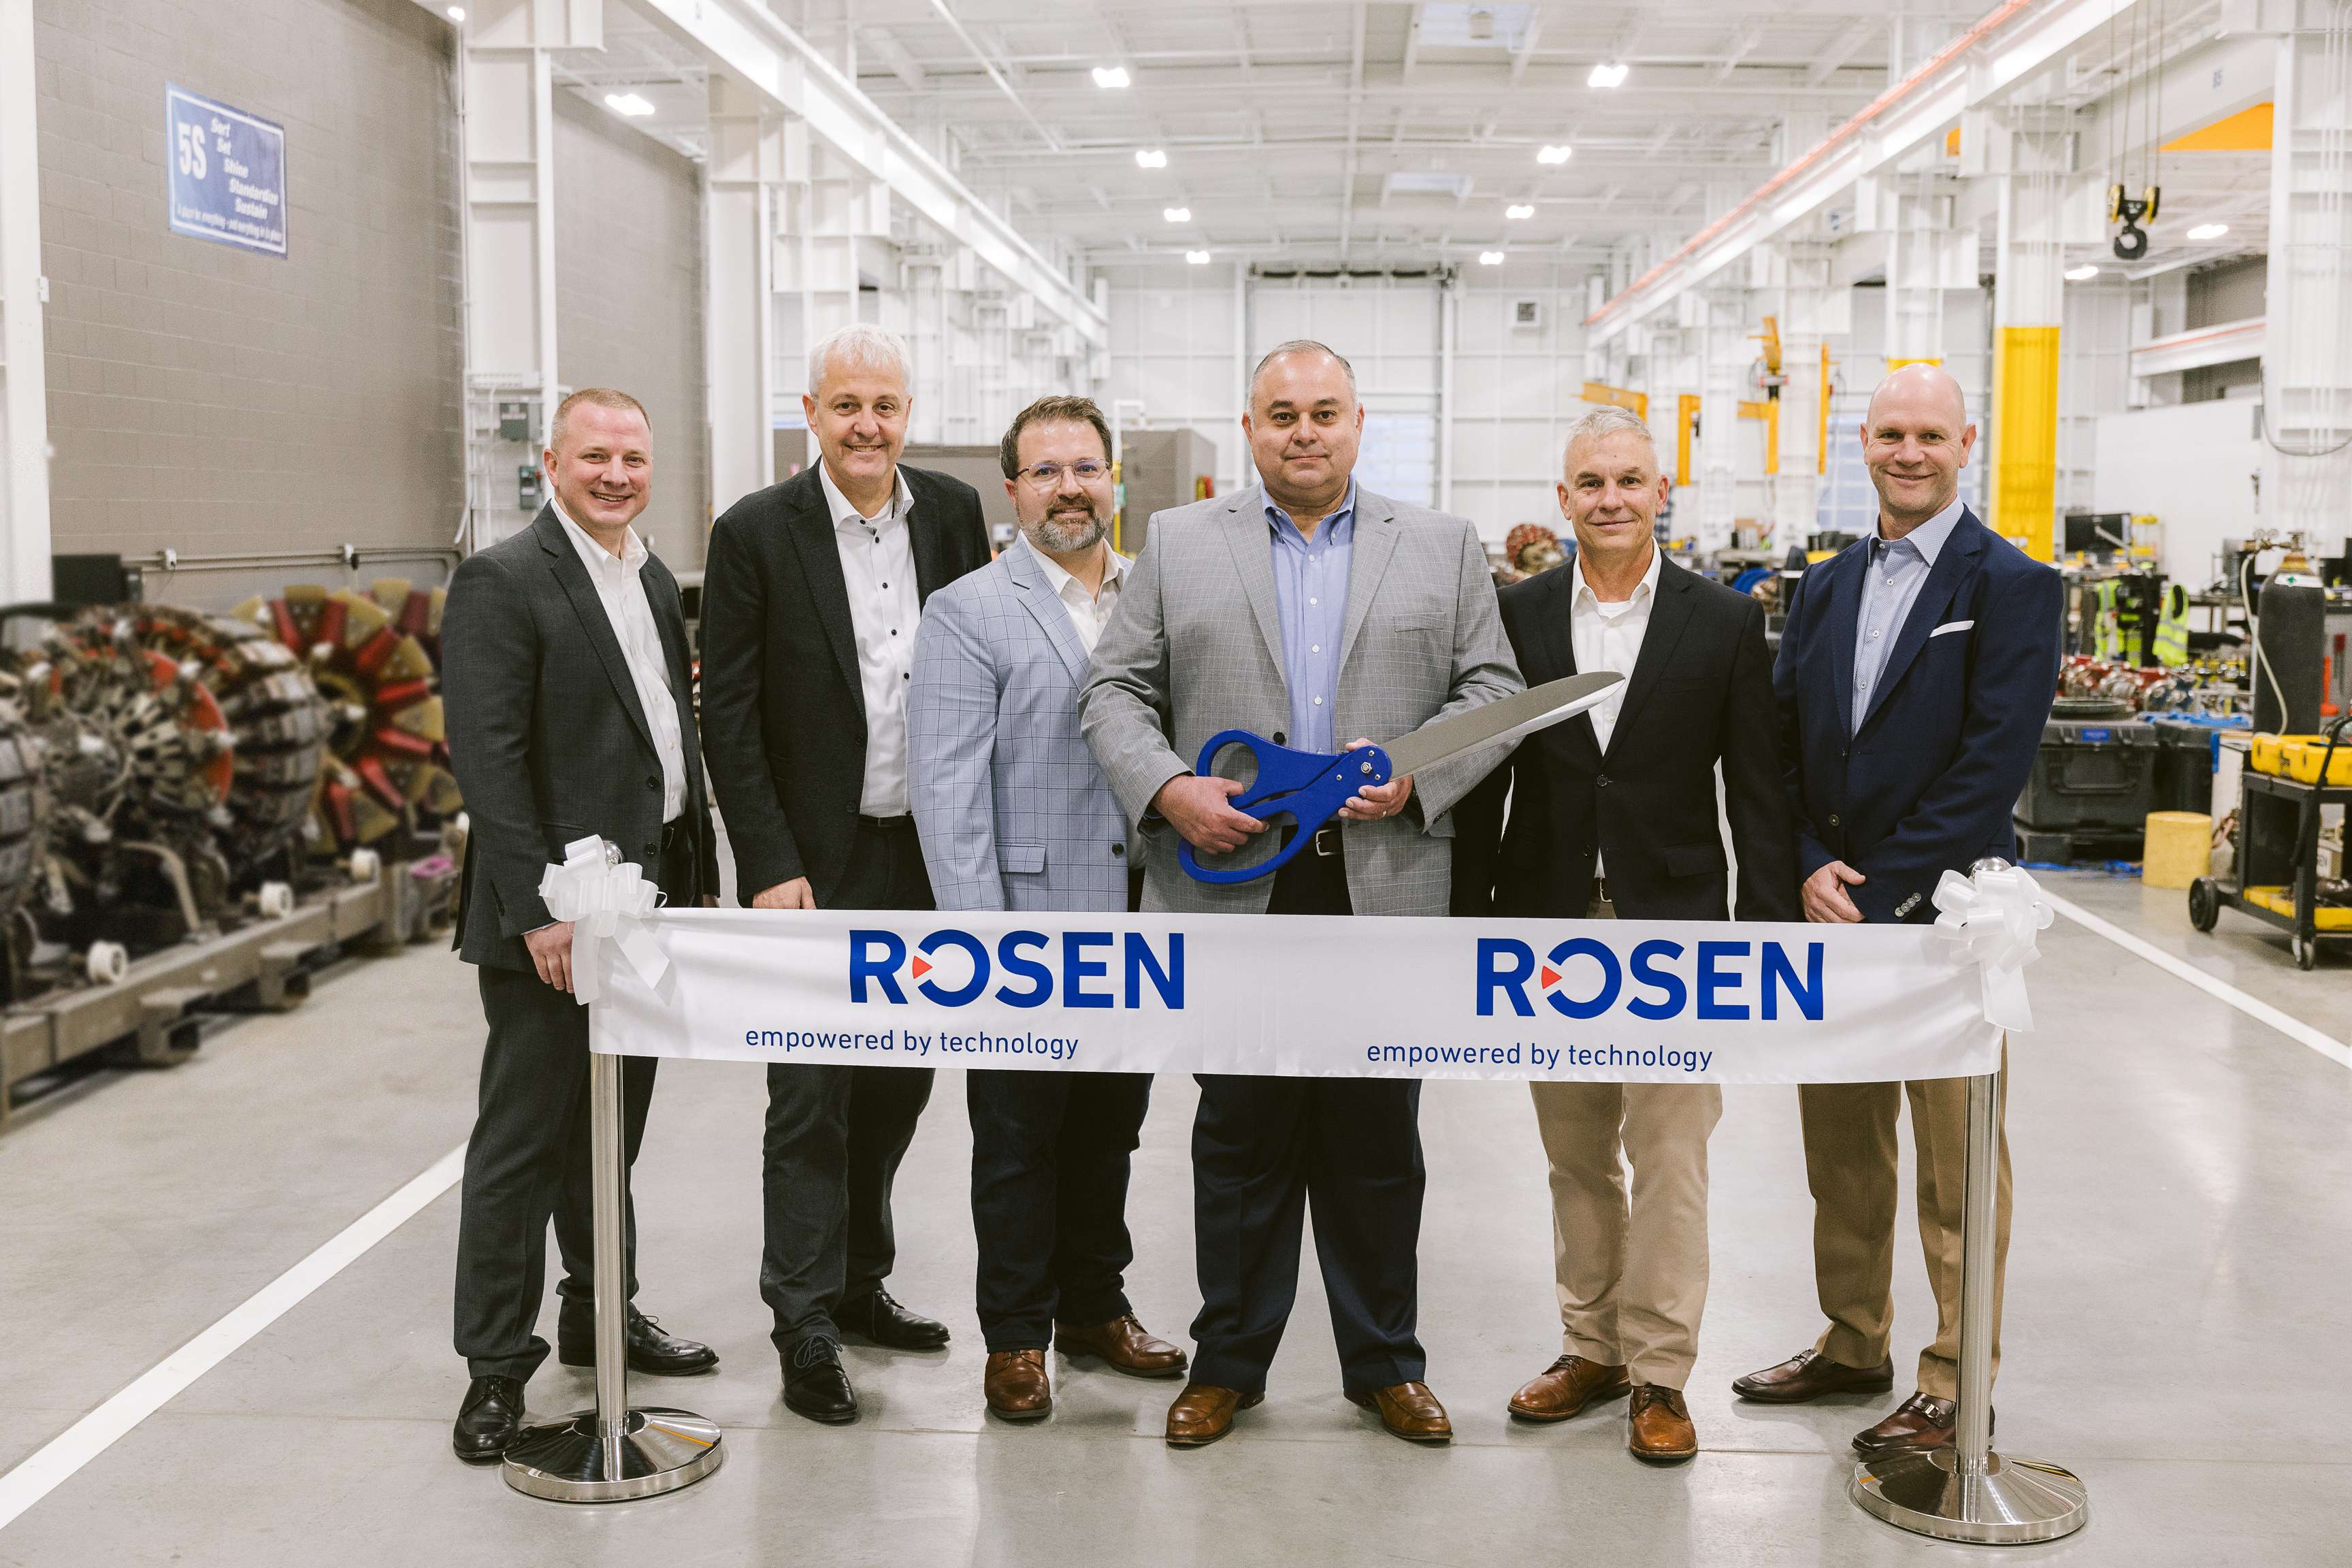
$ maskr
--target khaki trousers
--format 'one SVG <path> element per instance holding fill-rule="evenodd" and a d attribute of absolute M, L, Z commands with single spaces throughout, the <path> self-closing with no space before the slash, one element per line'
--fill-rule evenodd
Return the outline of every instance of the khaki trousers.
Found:
<path fill-rule="evenodd" d="M 1530 1088 L 1550 1171 L 1557 1282 L 1565 1351 L 1605 1365 L 1626 1365 L 1633 1381 L 1680 1391 L 1685 1385 L 1695 1357 L 1708 1280 L 1707 1141 L 1721 1113 L 1721 1089 L 1713 1084 L 1536 1082 Z M 1612 905 L 1595 901 L 1588 918 L 1614 918 Z M 1625 1166 L 1632 1165 L 1630 1204 Z"/>
<path fill-rule="evenodd" d="M 1830 1322 L 1814 1348 L 1832 1361 L 1853 1367 L 1874 1367 L 1890 1355 L 1894 1242 L 1898 1197 L 1896 1117 L 1907 1093 L 1916 1151 L 1916 1205 L 1919 1233 L 1938 1318 L 1934 1339 L 1920 1353 L 1916 1387 L 1921 1393 L 1948 1400 L 1957 1396 L 1961 1291 L 1968 1079 L 1802 1086 L 1800 1100 L 1809 1184 L 1814 1201 L 1814 1257 L 1819 1300 Z M 1993 1370 L 1998 1373 L 2000 1321 L 2011 1214 L 2011 1173 L 2004 1125 L 1999 1161 L 1995 1259 Z"/>

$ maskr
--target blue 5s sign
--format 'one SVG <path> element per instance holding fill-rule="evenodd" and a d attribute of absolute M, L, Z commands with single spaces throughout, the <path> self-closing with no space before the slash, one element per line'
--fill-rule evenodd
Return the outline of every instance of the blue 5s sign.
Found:
<path fill-rule="evenodd" d="M 167 219 L 173 232 L 281 258 L 287 255 L 285 132 L 281 126 L 172 85 L 166 85 Z"/>

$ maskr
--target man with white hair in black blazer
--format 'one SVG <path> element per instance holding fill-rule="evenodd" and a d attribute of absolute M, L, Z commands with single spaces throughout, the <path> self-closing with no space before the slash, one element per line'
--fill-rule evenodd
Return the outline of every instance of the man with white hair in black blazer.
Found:
<path fill-rule="evenodd" d="M 910 403 L 908 350 L 894 333 L 860 322 L 833 332 L 812 349 L 803 406 L 822 459 L 793 478 L 740 499 L 716 521 L 709 542 L 702 615 L 705 752 L 746 901 L 757 909 L 930 910 L 935 906 L 910 808 L 907 698 L 920 610 L 930 594 L 991 559 L 978 493 L 957 479 L 901 466 Z M 902 1308 L 883 1286 L 895 1260 L 890 1188 L 931 1088 L 929 1068 L 773 1065 L 763 1146 L 762 1297 L 772 1308 L 788 1408 L 820 1423 L 854 1421 L 858 1405 L 838 1353 L 844 1330 L 891 1349 L 938 1350 L 948 1342 L 945 1325 Z"/>

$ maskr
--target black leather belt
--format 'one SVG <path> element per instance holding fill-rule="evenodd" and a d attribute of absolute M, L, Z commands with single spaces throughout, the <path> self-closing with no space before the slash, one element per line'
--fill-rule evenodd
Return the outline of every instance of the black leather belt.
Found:
<path fill-rule="evenodd" d="M 857 820 L 862 826 L 883 832 L 914 831 L 915 820 L 909 814 L 886 818 L 870 816 L 860 814 Z"/>
<path fill-rule="evenodd" d="M 1335 822 L 1328 822 L 1316 829 L 1311 845 L 1312 851 L 1317 857 L 1328 858 L 1340 856 L 1343 848 L 1340 825 Z"/>
<path fill-rule="evenodd" d="M 688 839 L 688 819 L 683 815 L 663 825 L 661 843 L 665 852 L 677 848 Z"/>

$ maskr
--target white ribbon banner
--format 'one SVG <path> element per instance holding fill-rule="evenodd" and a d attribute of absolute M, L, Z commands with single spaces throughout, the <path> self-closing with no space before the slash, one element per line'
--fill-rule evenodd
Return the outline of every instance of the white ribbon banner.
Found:
<path fill-rule="evenodd" d="M 1065 1070 L 1680 1082 L 1838 1082 L 1974 1076 L 1995 1070 L 2003 1029 L 2026 1027 L 2021 966 L 2032 958 L 2037 890 L 2024 874 L 1987 872 L 1939 890 L 1937 926 L 943 912 L 665 910 L 621 916 L 613 943 L 574 959 L 602 981 L 591 1017 L 593 1048 L 605 1053 L 777 1062 Z"/>

